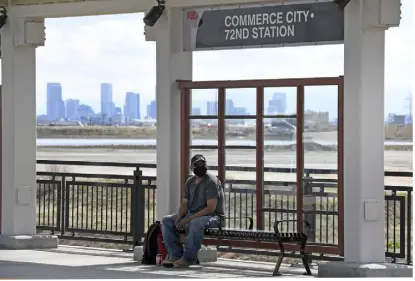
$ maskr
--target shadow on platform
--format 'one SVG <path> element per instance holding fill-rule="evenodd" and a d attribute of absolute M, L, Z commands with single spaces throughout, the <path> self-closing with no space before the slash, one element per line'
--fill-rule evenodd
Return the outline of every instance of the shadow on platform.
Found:
<path fill-rule="evenodd" d="M 228 278 L 272 277 L 273 264 L 230 260 L 220 260 L 214 263 L 205 263 L 199 266 L 193 266 L 187 269 L 169 269 L 152 265 L 142 265 L 132 260 L 132 253 L 117 251 L 61 246 L 57 249 L 47 250 L 0 250 L 0 279 L 150 279 L 191 278 L 195 279 Z M 282 277 L 312 277 L 301 275 L 305 269 L 281 266 Z"/>

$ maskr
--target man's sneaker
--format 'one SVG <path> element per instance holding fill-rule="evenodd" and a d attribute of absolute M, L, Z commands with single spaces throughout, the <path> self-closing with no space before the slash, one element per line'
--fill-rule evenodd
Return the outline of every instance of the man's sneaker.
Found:
<path fill-rule="evenodd" d="M 193 262 L 188 261 L 182 257 L 183 258 L 179 259 L 173 263 L 174 267 L 177 268 L 186 268 L 193 264 Z"/>
<path fill-rule="evenodd" d="M 173 267 L 175 262 L 178 260 L 179 260 L 179 258 L 175 258 L 174 257 L 170 258 L 166 258 L 162 263 L 162 266 L 171 268 L 172 267 Z"/>

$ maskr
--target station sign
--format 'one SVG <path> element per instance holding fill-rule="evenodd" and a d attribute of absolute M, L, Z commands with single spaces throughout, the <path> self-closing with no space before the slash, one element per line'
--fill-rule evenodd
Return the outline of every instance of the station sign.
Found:
<path fill-rule="evenodd" d="M 283 3 L 230 7 L 218 7 L 185 9 L 183 13 L 184 51 L 265 47 L 334 44 L 344 43 L 344 13 L 339 7 L 331 1 L 324 1 L 308 3 L 293 3 L 288 1 Z"/>

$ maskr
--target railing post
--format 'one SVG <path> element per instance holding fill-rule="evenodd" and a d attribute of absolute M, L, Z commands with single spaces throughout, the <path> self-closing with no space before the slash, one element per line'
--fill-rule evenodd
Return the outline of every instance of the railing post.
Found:
<path fill-rule="evenodd" d="M 310 211 L 315 211 L 316 209 L 316 196 L 313 195 L 313 191 L 312 182 L 313 179 L 308 171 L 306 171 L 306 175 L 303 179 L 303 183 L 304 187 L 303 186 L 304 195 L 303 200 L 306 202 L 303 202 L 304 216 L 304 220 L 308 221 L 311 225 L 311 227 L 310 232 L 308 237 L 308 241 L 313 242 L 315 242 L 316 235 L 316 214 L 311 213 L 311 214 L 306 212 L 307 210 Z"/>
<path fill-rule="evenodd" d="M 144 233 L 145 209 L 145 192 L 142 183 L 142 172 L 138 167 L 134 172 L 134 185 L 131 192 L 131 198 L 132 200 L 131 205 L 132 215 L 131 213 L 132 221 L 133 247 L 137 246 L 141 244 L 141 239 Z"/>
<path fill-rule="evenodd" d="M 60 229 L 60 230 L 62 237 L 65 233 L 65 219 L 67 215 L 65 211 L 66 210 L 65 197 L 66 199 L 65 192 L 66 194 L 65 181 L 65 177 L 63 176 L 62 175 L 61 180 L 60 187 L 58 191 L 58 221 Z"/>

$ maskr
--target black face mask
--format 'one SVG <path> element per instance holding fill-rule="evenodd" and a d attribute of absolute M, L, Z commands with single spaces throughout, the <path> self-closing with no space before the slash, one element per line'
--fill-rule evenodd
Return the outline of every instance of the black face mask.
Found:
<path fill-rule="evenodd" d="M 202 177 L 205 175 L 206 175 L 207 169 L 205 164 L 199 163 L 201 164 L 197 163 L 195 163 L 197 164 L 193 166 L 193 173 L 197 176 L 201 178 Z"/>

